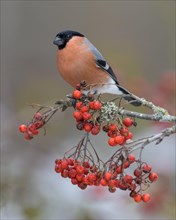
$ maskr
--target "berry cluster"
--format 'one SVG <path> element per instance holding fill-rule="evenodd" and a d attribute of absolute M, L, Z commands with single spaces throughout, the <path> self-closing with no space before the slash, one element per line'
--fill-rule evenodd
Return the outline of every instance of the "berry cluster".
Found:
<path fill-rule="evenodd" d="M 113 147 L 119 145 L 123 145 L 125 144 L 127 140 L 132 139 L 133 135 L 130 131 L 129 133 L 128 127 L 133 126 L 131 125 L 137 124 L 132 119 L 128 117 L 121 120 L 122 119 L 116 117 L 115 123 L 110 123 L 110 121 L 102 120 L 103 116 L 102 118 L 103 113 L 101 109 L 103 105 L 104 104 L 97 100 L 95 100 L 94 96 L 89 94 L 88 96 L 83 95 L 81 91 L 77 89 L 78 90 L 74 90 L 72 94 L 72 98 L 76 100 L 75 106 L 75 110 L 73 114 L 73 116 L 76 120 L 76 126 L 78 130 L 83 130 L 89 133 L 89 132 L 93 135 L 97 135 L 100 131 L 102 126 L 102 130 L 107 133 L 107 134 L 109 138 L 108 142 L 109 146 Z"/>
<path fill-rule="evenodd" d="M 136 203 L 141 201 L 148 202 L 150 199 L 150 194 L 144 192 L 150 185 L 150 184 L 158 179 L 158 175 L 154 172 L 151 171 L 152 167 L 146 163 L 141 161 L 142 149 L 140 154 L 140 158 L 138 160 L 131 152 L 134 147 L 128 147 L 127 142 L 133 138 L 133 134 L 128 130 L 132 125 L 137 126 L 136 122 L 131 118 L 127 117 L 123 117 L 118 114 L 118 108 L 115 103 L 114 100 L 110 102 L 103 102 L 98 95 L 97 99 L 92 93 L 87 92 L 87 95 L 81 91 L 84 90 L 91 89 L 83 82 L 78 84 L 70 97 L 65 101 L 58 101 L 54 107 L 47 107 L 36 105 L 39 108 L 30 122 L 26 125 L 23 124 L 19 126 L 20 132 L 24 134 L 24 136 L 27 140 L 31 140 L 34 136 L 39 134 L 39 129 L 44 127 L 53 115 L 60 109 L 63 111 L 69 107 L 74 107 L 73 117 L 75 118 L 77 129 L 85 131 L 85 134 L 82 140 L 77 145 L 66 152 L 63 159 L 57 159 L 55 162 L 55 171 L 65 178 L 70 178 L 72 184 L 77 186 L 82 189 L 86 189 L 90 185 L 107 187 L 110 192 L 114 193 L 117 189 L 129 191 L 129 196 L 133 198 Z M 100 158 L 89 138 L 89 134 L 98 135 L 101 130 L 107 134 L 108 138 L 108 145 L 111 147 L 119 146 L 110 158 L 104 163 Z"/>
<path fill-rule="evenodd" d="M 108 187 L 109 192 L 114 193 L 117 189 L 130 191 L 129 196 L 133 198 L 135 202 L 141 202 L 139 201 L 149 202 L 150 198 L 150 194 L 146 193 L 142 193 L 149 187 L 150 184 L 158 179 L 158 175 L 154 172 L 151 172 L 152 168 L 151 166 L 147 164 L 136 159 L 133 154 L 129 154 L 126 158 L 121 150 L 116 153 L 105 163 L 98 158 L 96 163 L 91 159 L 96 158 L 90 155 L 90 151 L 87 151 L 87 144 L 85 144 L 85 139 L 79 143 L 74 152 L 70 155 L 61 159 L 57 159 L 55 162 L 55 169 L 56 173 L 60 173 L 62 177 L 66 178 L 70 178 L 72 184 L 77 186 L 83 190 L 87 188 L 87 186 L 99 186 Z M 130 174 L 130 169 L 128 169 L 131 165 L 135 168 L 133 174 Z M 84 152 L 84 155 L 81 153 Z"/>
<path fill-rule="evenodd" d="M 33 135 L 38 135 L 39 133 L 39 129 L 42 128 L 45 122 L 44 117 L 43 119 L 42 115 L 39 112 L 35 113 L 35 114 L 32 121 L 26 125 L 23 124 L 19 126 L 19 131 L 22 133 L 24 133 L 24 136 L 26 140 L 30 140 L 35 136 Z"/>

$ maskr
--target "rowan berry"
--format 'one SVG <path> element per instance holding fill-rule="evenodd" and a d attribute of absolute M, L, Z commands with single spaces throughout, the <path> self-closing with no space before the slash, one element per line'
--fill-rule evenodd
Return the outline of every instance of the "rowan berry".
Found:
<path fill-rule="evenodd" d="M 62 171 L 62 167 L 61 164 L 56 164 L 55 167 L 55 171 L 56 173 L 60 173 Z"/>
<path fill-rule="evenodd" d="M 97 177 L 94 173 L 92 173 L 87 176 L 88 180 L 88 181 L 92 182 L 96 181 Z"/>
<path fill-rule="evenodd" d="M 83 127 L 86 132 L 90 132 L 92 129 L 93 125 L 91 123 L 87 122 L 86 122 Z"/>
<path fill-rule="evenodd" d="M 133 198 L 135 202 L 139 203 L 141 201 L 142 197 L 141 195 L 137 193 L 137 194 L 134 195 Z"/>
<path fill-rule="evenodd" d="M 78 90 L 74 90 L 72 94 L 72 97 L 76 99 L 80 99 L 82 95 L 82 93 Z"/>
<path fill-rule="evenodd" d="M 123 124 L 127 127 L 129 127 L 133 125 L 133 119 L 129 118 L 124 118 L 123 120 Z"/>
<path fill-rule="evenodd" d="M 66 161 L 62 161 L 61 165 L 63 170 L 68 168 L 68 162 Z"/>
<path fill-rule="evenodd" d="M 93 107 L 95 110 L 99 110 L 102 106 L 102 104 L 98 101 L 94 101 Z"/>
<path fill-rule="evenodd" d="M 125 175 L 124 178 L 123 178 L 126 183 L 131 184 L 133 180 L 133 177 L 130 175 Z"/>
<path fill-rule="evenodd" d="M 153 172 L 151 174 L 150 172 L 149 178 L 151 182 L 157 181 L 158 177 L 157 173 Z"/>
<path fill-rule="evenodd" d="M 90 111 L 88 110 L 90 109 L 86 106 L 82 106 L 80 110 L 82 113 Z"/>
<path fill-rule="evenodd" d="M 26 132 L 24 136 L 26 140 L 30 140 L 34 137 L 33 136 L 32 132 L 28 131 L 27 134 Z"/>
<path fill-rule="evenodd" d="M 122 166 L 118 166 L 116 170 L 116 173 L 119 174 L 122 172 Z"/>
<path fill-rule="evenodd" d="M 79 184 L 78 183 L 78 182 L 76 178 L 71 178 L 71 181 L 73 185 Z"/>
<path fill-rule="evenodd" d="M 82 166 L 76 166 L 76 170 L 78 174 L 83 174 L 84 172 L 84 167 Z"/>
<path fill-rule="evenodd" d="M 85 168 L 89 168 L 90 166 L 89 162 L 88 161 L 84 161 L 83 164 L 83 165 Z"/>
<path fill-rule="evenodd" d="M 74 178 L 77 174 L 77 173 L 75 169 L 71 169 L 70 171 L 69 169 L 68 176 L 70 178 Z"/>
<path fill-rule="evenodd" d="M 94 101 L 90 101 L 89 104 L 88 104 L 90 109 L 94 110 Z"/>
<path fill-rule="evenodd" d="M 110 124 L 109 126 L 109 130 L 113 132 L 118 130 L 117 125 L 115 124 Z"/>
<path fill-rule="evenodd" d="M 114 193 L 116 191 L 116 187 L 110 187 L 108 188 L 109 192 Z"/>
<path fill-rule="evenodd" d="M 80 110 L 83 105 L 83 102 L 77 102 L 76 105 L 76 109 L 79 110 Z"/>
<path fill-rule="evenodd" d="M 100 131 L 100 127 L 98 125 L 94 125 L 91 130 L 91 134 L 93 135 L 97 135 Z"/>
<path fill-rule="evenodd" d="M 61 176 L 65 178 L 69 177 L 68 176 L 68 170 L 64 170 L 61 172 Z"/>
<path fill-rule="evenodd" d="M 143 194 L 142 196 L 142 200 L 145 202 L 149 202 L 151 198 L 150 194 Z"/>
<path fill-rule="evenodd" d="M 120 129 L 120 134 L 124 136 L 124 137 L 128 136 L 129 131 L 128 128 L 124 128 Z"/>
<path fill-rule="evenodd" d="M 42 116 L 40 112 L 36 112 L 34 116 L 34 118 L 38 120 L 42 118 Z"/>
<path fill-rule="evenodd" d="M 132 164 L 136 159 L 134 155 L 133 154 L 129 154 L 127 158 Z"/>
<path fill-rule="evenodd" d="M 130 166 L 130 162 L 127 160 L 126 159 L 123 163 L 123 168 L 125 169 L 129 167 Z"/>
<path fill-rule="evenodd" d="M 110 172 L 106 172 L 104 175 L 104 179 L 107 181 L 109 181 L 111 179 L 112 175 L 112 173 Z"/>
<path fill-rule="evenodd" d="M 134 171 L 134 175 L 137 177 L 141 176 L 142 174 L 142 170 L 138 168 L 137 167 Z"/>
<path fill-rule="evenodd" d="M 149 173 L 152 169 L 152 167 L 150 165 L 146 164 L 144 164 L 142 168 L 143 168 L 143 172 L 145 173 Z"/>
<path fill-rule="evenodd" d="M 75 111 L 73 114 L 74 118 L 78 121 L 80 121 L 82 118 L 82 113 L 78 111 Z"/>
<path fill-rule="evenodd" d="M 115 138 L 109 138 L 108 143 L 109 145 L 113 147 L 117 145 L 115 141 Z"/>
<path fill-rule="evenodd" d="M 81 182 L 84 176 L 83 174 L 77 174 L 76 177 L 77 181 L 80 182 Z"/>
<path fill-rule="evenodd" d="M 78 187 L 83 190 L 87 188 L 87 185 L 81 182 L 79 184 L 78 182 Z"/>
<path fill-rule="evenodd" d="M 41 128 L 43 126 L 44 122 L 40 120 L 41 121 L 38 121 L 34 124 L 36 128 L 37 129 Z"/>
<path fill-rule="evenodd" d="M 131 139 L 130 140 L 133 138 L 133 135 L 130 131 L 126 137 L 124 138 L 127 140 Z"/>
<path fill-rule="evenodd" d="M 108 183 L 105 179 L 101 179 L 100 181 L 100 185 L 103 186 L 107 186 L 108 184 Z"/>
<path fill-rule="evenodd" d="M 84 112 L 82 115 L 83 119 L 87 121 L 88 120 L 93 116 L 88 112 Z"/>
<path fill-rule="evenodd" d="M 108 136 L 112 138 L 116 137 L 117 136 L 117 132 L 115 131 L 110 131 L 110 129 L 107 133 Z"/>
<path fill-rule="evenodd" d="M 123 144 L 125 139 L 124 136 L 120 135 L 118 135 L 114 138 L 116 145 L 120 145 Z"/>
<path fill-rule="evenodd" d="M 19 126 L 19 130 L 22 134 L 23 133 L 27 132 L 27 126 L 23 124 Z"/>

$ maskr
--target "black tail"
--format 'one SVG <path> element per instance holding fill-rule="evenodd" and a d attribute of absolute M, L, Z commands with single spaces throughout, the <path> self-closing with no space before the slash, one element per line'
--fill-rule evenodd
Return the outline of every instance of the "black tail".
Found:
<path fill-rule="evenodd" d="M 123 98 L 126 100 L 131 104 L 135 106 L 140 106 L 142 103 L 138 100 L 133 97 L 132 94 L 122 87 L 118 85 L 119 90 L 125 94 L 126 96 Z"/>

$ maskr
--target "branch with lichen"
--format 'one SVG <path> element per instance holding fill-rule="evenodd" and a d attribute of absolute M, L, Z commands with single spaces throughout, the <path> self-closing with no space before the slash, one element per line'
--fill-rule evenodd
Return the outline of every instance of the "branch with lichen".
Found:
<path fill-rule="evenodd" d="M 109 101 L 103 101 L 103 95 L 96 95 L 92 85 L 87 86 L 85 82 L 77 87 L 70 96 L 68 94 L 66 100 L 60 100 L 56 102 L 54 106 L 44 106 L 37 104 L 31 104 L 32 107 L 37 109 L 31 121 L 26 124 L 28 125 L 20 125 L 19 129 L 24 135 L 27 140 L 31 140 L 36 135 L 38 135 L 40 129 L 45 127 L 48 122 L 57 111 L 64 111 L 68 108 L 74 108 L 73 116 L 76 121 L 76 128 L 85 132 L 83 137 L 78 144 L 74 146 L 64 154 L 64 158 L 55 160 L 55 172 L 60 173 L 62 177 L 70 178 L 73 185 L 78 185 L 79 188 L 84 189 L 91 185 L 100 186 L 108 186 L 108 190 L 113 193 L 118 188 L 122 190 L 130 190 L 130 196 L 137 202 L 143 201 L 147 203 L 150 199 L 150 195 L 143 192 L 151 185 L 151 183 L 157 180 L 158 176 L 146 162 L 142 161 L 142 153 L 144 148 L 153 142 L 158 145 L 164 138 L 176 133 L 176 117 L 169 114 L 167 110 L 152 103 L 144 99 L 131 94 L 119 96 Z M 167 122 L 171 126 L 156 134 L 135 140 L 130 129 L 131 126 L 137 126 L 136 119 L 147 120 L 162 122 Z M 106 162 L 101 159 L 91 141 L 91 135 L 98 135 L 101 130 L 107 134 L 109 147 L 117 147 L 116 151 L 112 155 Z M 126 102 L 124 99 L 130 96 L 140 102 L 142 106 L 153 112 L 149 114 L 139 112 L 140 107 L 135 108 L 139 111 L 131 111 L 127 109 L 130 102 Z M 128 168 L 132 164 L 136 166 L 133 174 L 128 173 Z M 140 151 L 138 159 L 131 153 L 138 150 Z M 88 92 L 82 92 L 86 90 Z"/>

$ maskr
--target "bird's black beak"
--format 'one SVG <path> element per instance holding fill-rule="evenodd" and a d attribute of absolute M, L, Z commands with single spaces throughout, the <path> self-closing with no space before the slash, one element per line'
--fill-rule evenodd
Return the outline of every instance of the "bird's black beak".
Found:
<path fill-rule="evenodd" d="M 56 46 L 61 47 L 64 43 L 62 39 L 59 37 L 57 35 L 53 42 L 53 44 L 58 45 Z"/>

